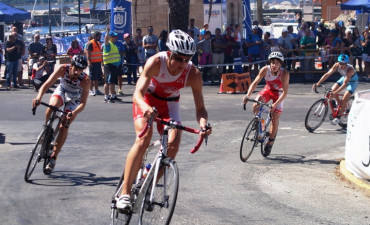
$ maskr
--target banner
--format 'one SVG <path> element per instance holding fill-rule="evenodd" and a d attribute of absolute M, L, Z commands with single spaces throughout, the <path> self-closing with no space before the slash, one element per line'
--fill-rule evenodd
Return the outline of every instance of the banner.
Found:
<path fill-rule="evenodd" d="M 233 93 L 231 94 L 238 93 L 246 93 L 251 83 L 251 81 L 250 74 L 248 73 L 239 74 L 235 73 L 229 73 L 225 74 L 222 74 L 219 92 L 218 91 L 219 94 L 226 93 Z"/>
<path fill-rule="evenodd" d="M 345 151 L 345 159 L 346 169 L 350 172 L 357 177 L 370 180 L 370 116 L 369 118 L 370 110 L 370 90 L 358 92 L 352 105 L 351 110 L 349 114 L 348 121 L 346 142 Z"/>
<path fill-rule="evenodd" d="M 123 40 L 123 34 L 126 33 L 130 33 L 131 35 L 131 2 L 124 0 L 112 0 L 111 3 L 111 15 L 110 26 L 110 30 L 115 32 L 119 34 L 118 37 L 119 40 Z"/>
<path fill-rule="evenodd" d="M 250 6 L 250 0 L 242 0 L 242 7 L 243 25 L 243 30 L 242 34 L 243 38 L 246 38 L 248 36 L 246 35 L 252 32 L 251 26 L 252 28 L 252 21 L 251 23 L 252 17 Z"/>

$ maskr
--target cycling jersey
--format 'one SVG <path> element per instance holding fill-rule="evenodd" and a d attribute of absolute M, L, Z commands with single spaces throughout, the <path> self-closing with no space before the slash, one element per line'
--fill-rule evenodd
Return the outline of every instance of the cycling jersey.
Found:
<path fill-rule="evenodd" d="M 188 78 L 189 72 L 192 67 L 192 63 L 193 62 L 189 61 L 183 72 L 176 75 L 172 75 L 168 72 L 167 65 L 167 58 L 168 60 L 167 52 L 159 52 L 158 55 L 160 59 L 160 68 L 158 76 L 152 76 L 148 90 L 143 99 L 151 106 L 157 109 L 159 118 L 169 119 L 170 118 L 180 122 L 181 121 L 179 111 L 179 107 L 180 89 L 184 88 L 186 84 Z M 143 117 L 143 114 L 139 108 L 133 103 L 133 112 L 134 120 Z"/>
<path fill-rule="evenodd" d="M 72 111 L 79 105 L 80 101 L 80 97 L 82 90 L 81 86 L 80 85 L 81 81 L 87 78 L 87 73 L 86 75 L 83 71 L 76 79 L 71 79 L 69 73 L 71 66 L 69 65 L 62 65 L 65 67 L 65 71 L 64 75 L 60 77 L 60 83 L 54 91 L 52 95 L 52 97 L 56 97 L 60 99 L 65 106 L 65 111 Z"/>
<path fill-rule="evenodd" d="M 267 72 L 265 78 L 266 84 L 264 88 L 257 94 L 260 96 L 264 97 L 265 101 L 267 102 L 271 100 L 273 101 L 273 103 L 277 101 L 282 91 L 283 84 L 282 80 L 282 76 L 283 72 L 286 69 L 280 68 L 276 76 L 273 75 L 271 71 L 271 67 L 267 65 Z M 283 109 L 283 102 L 285 101 L 283 101 L 276 107 L 275 112 L 281 113 Z"/>
<path fill-rule="evenodd" d="M 355 72 L 352 76 L 346 88 L 346 90 L 353 94 L 357 87 L 359 82 L 358 80 L 359 80 L 357 73 Z M 341 86 L 343 84 L 345 76 L 346 76 L 347 72 L 350 68 L 354 69 L 353 65 L 347 64 L 346 68 L 344 70 L 339 66 L 337 70 L 342 76 L 336 83 Z"/>

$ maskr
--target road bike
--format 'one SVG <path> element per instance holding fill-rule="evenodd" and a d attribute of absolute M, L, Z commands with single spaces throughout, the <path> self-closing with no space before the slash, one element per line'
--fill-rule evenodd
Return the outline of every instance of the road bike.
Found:
<path fill-rule="evenodd" d="M 305 118 L 305 128 L 310 132 L 314 131 L 321 126 L 327 115 L 329 107 L 331 111 L 329 115 L 329 119 L 332 120 L 337 117 L 340 110 L 340 106 L 332 96 L 332 92 L 331 88 L 328 88 L 322 85 L 319 85 L 325 90 L 324 97 L 316 101 L 309 109 Z M 345 109 L 339 119 L 340 120 L 338 124 L 343 128 L 347 128 L 347 124 L 348 116 L 355 96 L 351 96 L 348 101 Z M 344 94 L 336 94 L 341 100 Z M 317 91 L 317 87 L 314 88 L 315 93 L 320 93 Z"/>
<path fill-rule="evenodd" d="M 64 117 L 68 114 L 64 111 L 56 107 L 43 102 L 39 103 L 53 110 L 46 124 L 41 132 L 38 137 L 35 145 L 31 152 L 31 155 L 27 165 L 24 178 L 26 182 L 29 182 L 32 174 L 36 166 L 39 162 L 43 162 L 43 170 L 44 174 L 48 175 L 49 173 L 45 168 L 49 162 L 52 151 L 54 145 L 54 141 L 59 133 L 59 129 Z M 33 116 L 36 112 L 36 108 L 32 108 Z M 70 126 L 68 121 L 67 121 L 66 127 Z"/>
<path fill-rule="evenodd" d="M 258 104 L 260 108 L 259 107 L 259 111 L 249 123 L 245 130 L 241 143 L 240 150 L 240 157 L 241 161 L 246 162 L 251 155 L 255 147 L 259 147 L 260 145 L 261 150 L 261 154 L 265 157 L 267 156 L 264 151 L 265 143 L 267 143 L 268 137 L 270 136 L 269 127 L 272 118 L 272 114 L 270 110 L 272 106 L 269 104 L 251 99 L 247 100 Z M 245 102 L 242 109 L 246 110 L 246 104 Z M 265 118 L 263 114 L 267 114 Z"/>
<path fill-rule="evenodd" d="M 124 171 L 119 181 L 115 193 L 112 198 L 111 207 L 111 225 L 126 224 L 130 223 L 133 214 L 139 214 L 138 219 L 138 224 L 169 224 L 173 214 L 177 198 L 179 182 L 179 172 L 176 162 L 171 158 L 167 156 L 168 144 L 168 134 L 170 129 L 180 129 L 192 133 L 199 134 L 201 130 L 183 126 L 172 120 L 166 121 L 157 118 L 149 120 L 146 126 L 137 137 L 142 137 L 151 126 L 152 121 L 165 125 L 163 132 L 160 139 L 152 143 L 147 149 L 142 161 L 140 169 L 132 186 L 131 190 L 132 210 L 128 212 L 117 209 L 116 202 L 121 193 L 124 182 Z M 148 154 L 159 144 L 160 148 L 151 164 L 147 164 L 148 158 Z M 202 135 L 196 145 L 190 152 L 195 153 L 200 147 L 204 138 Z M 146 175 L 144 171 L 149 169 Z M 207 145 L 207 137 L 205 137 L 206 141 Z"/>

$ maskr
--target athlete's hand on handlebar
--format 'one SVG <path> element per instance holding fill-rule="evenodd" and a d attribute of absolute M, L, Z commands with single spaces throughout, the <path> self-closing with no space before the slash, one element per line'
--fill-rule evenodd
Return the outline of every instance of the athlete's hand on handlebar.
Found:
<path fill-rule="evenodd" d="M 32 111 L 33 115 L 35 115 L 36 109 L 39 104 L 40 106 L 41 101 L 37 98 L 36 98 L 32 100 Z"/>
<path fill-rule="evenodd" d="M 200 128 L 201 128 L 199 133 L 201 137 L 205 139 L 205 144 L 207 145 L 208 140 L 208 136 L 212 133 L 212 128 L 210 124 L 209 123 L 206 125 L 201 125 Z"/>

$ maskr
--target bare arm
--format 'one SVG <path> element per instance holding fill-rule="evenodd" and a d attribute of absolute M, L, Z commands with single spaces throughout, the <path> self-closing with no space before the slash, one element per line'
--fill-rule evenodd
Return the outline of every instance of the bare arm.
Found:
<path fill-rule="evenodd" d="M 289 72 L 286 70 L 285 69 L 282 75 L 282 81 L 283 85 L 282 88 L 282 92 L 277 101 L 274 103 L 272 105 L 271 111 L 273 112 L 276 108 L 286 97 L 288 93 L 289 84 L 290 76 Z"/>
<path fill-rule="evenodd" d="M 321 77 L 321 78 L 317 83 L 312 86 L 312 89 L 316 88 L 314 87 L 320 85 L 322 83 L 336 71 L 337 71 L 339 64 L 340 63 L 335 63 L 331 69 Z"/>
<path fill-rule="evenodd" d="M 81 81 L 80 85 L 82 89 L 82 91 L 80 99 L 80 103 L 72 113 L 74 118 L 77 114 L 78 114 L 83 111 L 86 105 L 89 93 L 90 84 L 90 80 L 87 75 L 84 80 Z"/>
<path fill-rule="evenodd" d="M 355 70 L 352 68 L 348 70 L 344 78 L 343 84 L 335 91 L 333 91 L 333 95 L 336 95 L 346 88 L 353 75 L 355 74 Z"/>
<path fill-rule="evenodd" d="M 260 81 L 266 76 L 267 70 L 267 66 L 266 66 L 262 68 L 259 73 L 250 86 L 249 85 L 248 91 L 244 98 L 243 97 L 243 102 L 246 103 L 246 98 L 250 98 L 250 96 L 253 92 Z"/>

